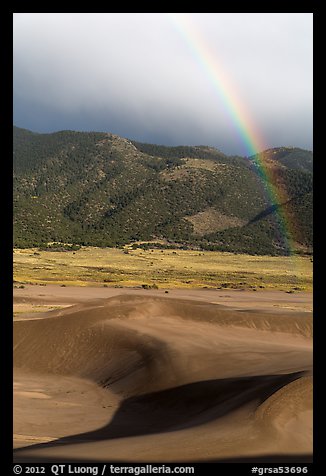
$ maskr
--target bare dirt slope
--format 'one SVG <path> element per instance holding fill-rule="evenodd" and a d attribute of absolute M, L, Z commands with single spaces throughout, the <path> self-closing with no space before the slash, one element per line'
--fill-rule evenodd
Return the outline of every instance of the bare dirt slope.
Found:
<path fill-rule="evenodd" d="M 198 300 L 145 294 L 141 295 L 124 294 L 103 299 L 96 299 L 42 314 L 40 319 L 24 319 L 14 322 L 15 399 L 14 403 L 15 461 L 215 461 L 244 457 L 255 459 L 259 457 L 305 457 L 312 453 L 312 317 L 310 312 L 280 310 L 276 312 L 233 308 Z"/>

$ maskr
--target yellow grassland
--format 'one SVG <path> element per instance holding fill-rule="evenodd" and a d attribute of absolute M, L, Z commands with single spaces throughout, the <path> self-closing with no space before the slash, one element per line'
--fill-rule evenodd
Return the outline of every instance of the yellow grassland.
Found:
<path fill-rule="evenodd" d="M 312 287 L 312 260 L 307 256 L 274 257 L 270 256 L 254 256 L 211 251 L 177 250 L 158 250 L 126 249 L 84 247 L 74 252 L 40 251 L 36 249 L 14 249 L 14 279 L 15 283 L 58 284 L 81 286 L 85 285 L 124 286 L 156 285 L 161 288 L 215 288 L 274 289 L 290 291 L 310 291 Z"/>

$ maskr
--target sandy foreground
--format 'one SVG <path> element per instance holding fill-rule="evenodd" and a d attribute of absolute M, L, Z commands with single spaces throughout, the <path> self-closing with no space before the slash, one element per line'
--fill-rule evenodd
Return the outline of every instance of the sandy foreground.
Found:
<path fill-rule="evenodd" d="M 82 287 L 34 286 L 14 290 L 14 458 L 16 462 L 63 461 L 184 462 L 236 461 L 242 458 L 254 462 L 261 458 L 267 461 L 286 461 L 290 456 L 296 461 L 307 461 L 312 453 L 312 298 L 310 293 L 289 294 L 277 291 L 197 290 L 152 290 Z"/>

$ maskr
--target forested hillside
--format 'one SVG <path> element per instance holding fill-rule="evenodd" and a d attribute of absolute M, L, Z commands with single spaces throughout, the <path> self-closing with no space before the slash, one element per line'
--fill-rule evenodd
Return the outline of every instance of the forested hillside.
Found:
<path fill-rule="evenodd" d="M 181 246 L 261 254 L 288 254 L 290 244 L 299 250 L 312 252 L 312 152 L 294 148 L 282 148 L 266 150 L 259 158 L 259 163 L 264 163 L 282 192 L 279 197 L 287 197 L 285 202 L 271 203 L 256 165 L 257 157 L 248 158 L 228 156 L 214 148 L 204 146 L 192 147 L 188 146 L 170 147 L 136 142 L 106 133 L 64 131 L 50 134 L 39 134 L 14 127 L 14 244 L 19 247 L 38 246 L 52 241 L 97 246 L 115 246 L 137 240 L 161 240 Z M 283 237 L 290 231 L 290 241 Z"/>

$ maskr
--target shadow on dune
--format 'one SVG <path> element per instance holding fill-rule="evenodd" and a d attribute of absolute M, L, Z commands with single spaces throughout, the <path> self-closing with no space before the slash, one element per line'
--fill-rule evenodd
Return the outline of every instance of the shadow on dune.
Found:
<path fill-rule="evenodd" d="M 305 373 L 297 372 L 292 374 L 236 378 L 202 381 L 126 399 L 122 403 L 109 423 L 103 427 L 96 430 L 61 438 L 53 442 L 34 445 L 30 449 L 45 448 L 89 442 L 175 431 L 200 425 L 213 420 L 217 420 L 240 407 L 251 402 L 257 406 L 282 387 L 299 378 Z M 25 453 L 28 448 L 19 448 L 14 451 L 15 460 L 21 456 L 21 462 L 27 458 L 20 453 Z"/>

